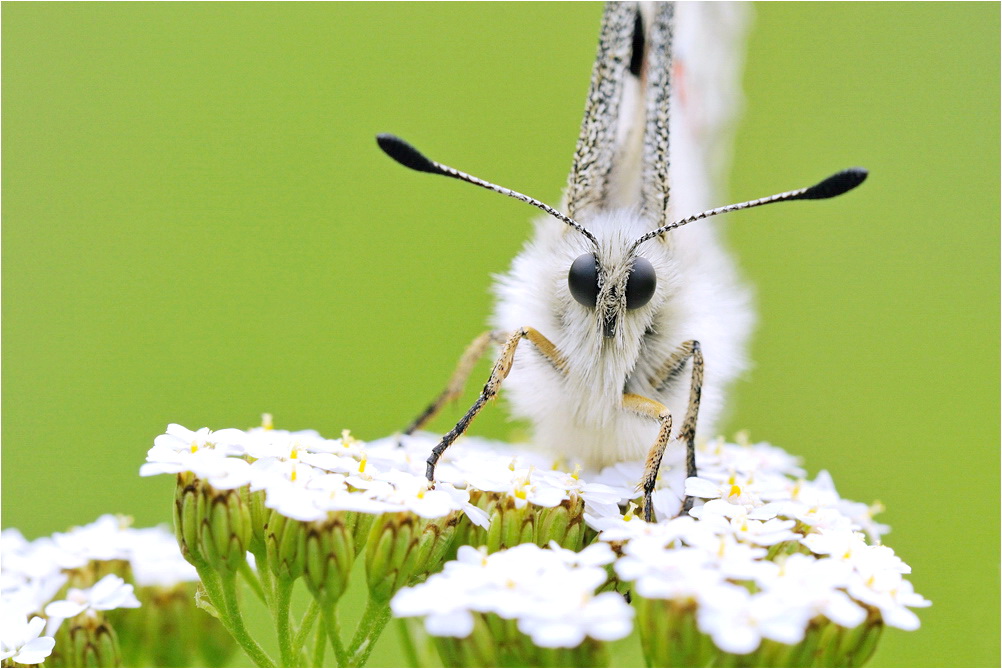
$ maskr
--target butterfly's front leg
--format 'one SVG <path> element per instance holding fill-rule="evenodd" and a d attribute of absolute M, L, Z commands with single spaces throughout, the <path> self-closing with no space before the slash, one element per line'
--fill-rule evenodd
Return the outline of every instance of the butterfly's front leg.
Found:
<path fill-rule="evenodd" d="M 659 389 L 683 370 L 688 361 L 692 359 L 692 370 L 689 401 L 685 418 L 678 438 L 686 444 L 686 458 L 687 478 L 698 475 L 695 460 L 695 432 L 703 380 L 704 364 L 699 341 L 689 340 L 676 349 L 650 380 L 651 385 Z M 650 522 L 653 518 L 651 499 L 662 458 L 669 439 L 671 416 L 664 404 L 636 395 L 624 395 L 624 407 L 640 414 L 659 420 L 662 426 L 655 444 L 651 447 L 646 462 L 643 477 L 639 486 L 644 494 L 644 519 Z M 682 515 L 689 512 L 695 500 L 686 494 L 681 511 Z"/>
<path fill-rule="evenodd" d="M 522 327 L 510 334 L 506 339 L 489 378 L 480 395 L 473 405 L 451 431 L 447 433 L 433 450 L 427 461 L 426 475 L 429 482 L 434 483 L 434 472 L 438 461 L 447 448 L 460 436 L 465 432 L 469 425 L 486 403 L 497 395 L 502 382 L 510 372 L 518 344 L 524 339 L 529 341 L 558 372 L 565 373 L 566 363 L 564 357 L 554 344 L 532 327 Z"/>

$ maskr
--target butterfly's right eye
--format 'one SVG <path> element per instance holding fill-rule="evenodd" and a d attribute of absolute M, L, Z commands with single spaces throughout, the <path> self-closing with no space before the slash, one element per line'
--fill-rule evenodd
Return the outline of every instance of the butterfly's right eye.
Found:
<path fill-rule="evenodd" d="M 568 276 L 568 284 L 570 292 L 576 301 L 587 307 L 596 307 L 599 288 L 598 263 L 594 254 L 587 253 L 578 257 L 571 265 Z"/>

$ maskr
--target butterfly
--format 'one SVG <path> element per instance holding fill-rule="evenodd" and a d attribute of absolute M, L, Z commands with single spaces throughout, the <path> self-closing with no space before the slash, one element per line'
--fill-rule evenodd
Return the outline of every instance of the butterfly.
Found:
<path fill-rule="evenodd" d="M 685 449 L 685 475 L 696 476 L 695 443 L 698 427 L 708 433 L 723 406 L 726 387 L 744 367 L 746 341 L 753 320 L 746 289 L 711 225 L 700 221 L 724 213 L 780 202 L 831 198 L 857 187 L 868 175 L 862 167 L 843 170 L 812 186 L 722 207 L 704 209 L 715 161 L 713 141 L 723 123 L 713 88 L 736 78 L 726 67 L 735 59 L 721 33 L 731 28 L 717 8 L 686 4 L 614 2 L 605 6 L 584 116 L 563 201 L 556 209 L 534 198 L 436 162 L 393 134 L 378 135 L 377 143 L 392 159 L 413 170 L 450 177 L 526 202 L 548 214 L 537 221 L 534 234 L 495 286 L 496 300 L 491 329 L 470 343 L 447 386 L 403 432 L 419 430 L 450 401 L 460 397 L 475 363 L 495 345 L 498 351 L 494 367 L 477 400 L 428 456 L 426 475 L 433 483 L 438 460 L 503 386 L 514 414 L 531 422 L 535 443 L 596 467 L 629 460 L 646 461 L 638 487 L 646 520 L 653 520 L 652 496 L 666 449 L 675 440 Z M 695 500 L 684 497 L 680 512 L 688 512 Z M 673 54 L 677 35 L 683 56 Z"/>

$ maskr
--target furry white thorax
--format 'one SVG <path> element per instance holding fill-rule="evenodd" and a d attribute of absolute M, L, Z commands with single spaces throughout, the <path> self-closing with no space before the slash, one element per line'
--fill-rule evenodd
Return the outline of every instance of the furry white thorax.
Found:
<path fill-rule="evenodd" d="M 601 320 L 595 309 L 578 304 L 570 294 L 567 281 L 569 266 L 579 256 L 595 249 L 583 235 L 550 217 L 538 221 L 534 237 L 514 260 L 510 272 L 498 277 L 495 288 L 498 299 L 491 325 L 508 333 L 522 326 L 533 326 L 552 342 L 566 358 L 566 375 L 560 374 L 530 343 L 522 342 L 503 390 L 515 416 L 528 419 L 533 425 L 535 443 L 596 466 L 644 458 L 659 432 L 657 422 L 622 409 L 623 392 L 634 393 L 665 403 L 674 419 L 673 437 L 678 434 L 688 403 L 692 363 L 667 386 L 659 389 L 650 379 L 684 341 L 699 340 L 705 358 L 705 373 L 697 434 L 712 436 L 723 405 L 723 389 L 745 367 L 744 346 L 752 321 L 747 291 L 738 281 L 732 262 L 718 243 L 715 229 L 708 220 L 670 232 L 667 238 L 652 239 L 639 247 L 636 253 L 652 262 L 658 276 L 654 297 L 642 308 L 622 312 L 615 337 L 603 337 Z M 600 240 L 599 261 L 607 271 L 622 271 L 627 265 L 627 252 L 635 240 L 654 226 L 629 209 L 597 214 L 580 221 Z"/>

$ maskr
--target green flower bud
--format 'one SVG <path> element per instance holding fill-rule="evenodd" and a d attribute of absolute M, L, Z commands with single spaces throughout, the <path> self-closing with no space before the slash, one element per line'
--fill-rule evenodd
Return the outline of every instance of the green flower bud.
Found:
<path fill-rule="evenodd" d="M 879 612 L 871 610 L 866 621 L 859 626 L 859 632 L 851 638 L 851 642 L 844 645 L 843 649 L 844 653 L 842 657 L 844 666 L 859 667 L 864 666 L 872 656 L 882 633 L 884 625 Z"/>
<path fill-rule="evenodd" d="M 418 582 L 431 573 L 440 569 L 447 556 L 462 516 L 460 512 L 453 512 L 444 518 L 426 519 L 409 512 L 385 513 L 374 521 L 368 536 L 366 552 L 366 568 L 370 594 L 374 601 L 387 602 L 402 587 Z"/>
<path fill-rule="evenodd" d="M 634 595 L 633 599 L 644 655 L 649 666 L 796 667 L 861 667 L 872 655 L 882 628 L 879 612 L 872 611 L 866 621 L 852 629 L 843 628 L 820 616 L 811 621 L 801 642 L 792 646 L 764 638 L 754 652 L 741 655 L 720 651 L 714 644 L 711 638 L 698 629 L 695 603 L 648 599 Z"/>
<path fill-rule="evenodd" d="M 238 490 L 218 490 L 187 472 L 178 475 L 174 510 L 175 532 L 183 557 L 196 567 L 210 567 L 217 570 L 236 572 L 246 559 L 246 552 L 251 539 L 250 513 L 244 495 Z"/>
<path fill-rule="evenodd" d="M 444 637 L 432 637 L 436 648 L 445 667 L 486 667 L 513 666 L 501 662 L 499 655 L 500 648 L 486 622 L 484 614 L 474 613 L 474 628 L 471 634 L 466 638 Z"/>
<path fill-rule="evenodd" d="M 866 663 L 872 655 L 884 626 L 879 611 L 870 610 L 867 619 L 855 628 L 849 629 L 841 627 L 821 616 L 811 621 L 803 642 L 797 645 L 794 657 L 799 666 L 834 667 L 838 666 L 857 667 Z"/>
<path fill-rule="evenodd" d="M 584 546 L 584 537 L 587 526 L 584 521 L 584 501 L 578 495 L 572 495 L 569 499 L 565 500 L 555 507 L 549 508 L 542 507 L 537 510 L 536 532 L 535 543 L 541 546 L 545 546 L 552 540 L 556 542 L 563 547 L 576 551 L 581 550 Z"/>
<path fill-rule="evenodd" d="M 64 622 L 56 634 L 54 652 L 48 657 L 45 664 L 54 667 L 123 667 L 123 659 L 120 651 L 116 633 L 104 616 L 85 613 Z"/>
<path fill-rule="evenodd" d="M 366 540 L 373 524 L 377 517 L 375 514 L 351 511 L 347 511 L 342 513 L 344 525 L 345 529 L 352 538 L 354 547 L 354 554 L 356 558 L 366 548 Z"/>
<path fill-rule="evenodd" d="M 251 535 L 247 550 L 256 556 L 266 555 L 266 541 L 265 532 L 272 510 L 265 506 L 266 490 L 260 490 L 251 492 L 247 486 L 240 489 L 248 509 L 251 528 Z"/>
<path fill-rule="evenodd" d="M 643 652 L 649 666 L 711 666 L 720 653 L 709 637 L 700 632 L 697 626 L 695 603 L 644 598 L 634 593 L 633 604 L 637 613 L 637 627 L 640 633 Z"/>
<path fill-rule="evenodd" d="M 347 588 L 350 575 L 357 552 L 353 530 L 358 527 L 358 519 L 349 517 L 363 514 L 330 513 L 326 521 L 306 523 L 303 532 L 304 541 L 303 548 L 304 558 L 303 562 L 304 580 L 313 597 L 327 609 L 336 603 Z"/>
<path fill-rule="evenodd" d="M 177 475 L 177 483 L 175 489 L 175 500 L 173 514 L 175 536 L 183 557 L 195 567 L 206 564 L 198 546 L 199 520 L 198 501 L 200 496 L 194 475 L 189 472 L 182 472 Z"/>
<path fill-rule="evenodd" d="M 520 666 L 543 667 L 594 667 L 609 666 L 609 655 L 605 643 L 587 638 L 576 648 L 545 648 L 535 645 L 529 636 L 519 631 L 517 621 L 504 619 L 495 614 L 473 613 L 474 625 L 472 633 L 467 638 L 433 637 L 435 645 L 445 667 L 516 667 Z"/>
<path fill-rule="evenodd" d="M 274 510 L 270 515 L 265 531 L 268 566 L 277 577 L 284 579 L 294 580 L 302 576 L 305 567 L 306 555 L 306 527 L 310 524 L 285 517 Z"/>
<path fill-rule="evenodd" d="M 499 498 L 495 497 L 494 503 L 487 509 L 490 517 L 490 523 L 486 531 L 482 530 L 473 533 L 476 539 L 481 539 L 471 545 L 485 545 L 491 553 L 523 543 L 535 543 L 535 525 L 538 508 L 530 504 L 522 504 L 521 509 L 514 499 L 508 496 L 504 496 Z"/>

